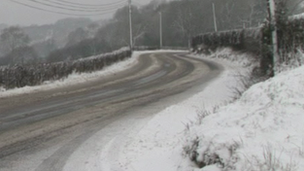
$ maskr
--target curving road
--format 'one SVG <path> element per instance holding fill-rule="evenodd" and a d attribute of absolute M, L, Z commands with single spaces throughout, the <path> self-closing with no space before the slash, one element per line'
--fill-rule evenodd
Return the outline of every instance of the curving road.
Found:
<path fill-rule="evenodd" d="M 106 129 L 110 125 L 115 122 L 137 117 L 148 118 L 159 111 L 194 94 L 205 86 L 214 78 L 218 76 L 223 69 L 217 64 L 197 59 L 186 57 L 186 53 L 155 53 L 155 54 L 143 54 L 136 65 L 122 72 L 93 81 L 67 87 L 6 98 L 0 98 L 0 171 L 13 170 L 27 170 L 46 171 L 63 170 L 69 159 L 77 149 L 96 133 Z M 115 127 L 117 131 L 121 128 Z M 137 123 L 129 123 L 132 125 Z"/>

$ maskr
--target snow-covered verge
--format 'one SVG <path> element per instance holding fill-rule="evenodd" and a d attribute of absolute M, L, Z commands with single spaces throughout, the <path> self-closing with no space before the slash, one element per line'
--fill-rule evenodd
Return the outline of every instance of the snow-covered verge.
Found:
<path fill-rule="evenodd" d="M 61 80 L 51 81 L 45 81 L 42 85 L 34 86 L 28 86 L 20 88 L 11 89 L 7 90 L 2 87 L 0 87 L 0 98 L 4 97 L 20 95 L 21 94 L 28 94 L 39 91 L 43 91 L 68 86 L 95 80 L 101 78 L 99 77 L 110 75 L 120 71 L 122 71 L 126 69 L 131 67 L 136 64 L 138 59 L 139 53 L 134 53 L 132 57 L 124 61 L 119 62 L 112 65 L 104 68 L 103 70 L 91 73 L 74 73 L 70 75 L 66 78 Z"/>
<path fill-rule="evenodd" d="M 223 63 L 223 61 L 229 62 L 224 64 L 225 65 L 232 66 L 232 65 L 240 67 L 247 68 L 248 71 L 252 69 L 258 65 L 258 60 L 252 55 L 247 54 L 245 53 L 233 51 L 231 48 L 218 48 L 215 52 L 211 52 L 213 53 L 207 55 L 203 54 L 193 55 L 194 57 L 210 59 L 216 59 L 216 62 L 220 62 Z"/>
<path fill-rule="evenodd" d="M 254 85 L 242 95 L 240 99 L 231 104 L 219 108 L 213 111 L 206 111 L 207 115 L 202 117 L 188 128 L 186 132 L 186 141 L 184 147 L 184 151 L 191 160 L 197 165 L 195 170 L 210 171 L 229 171 L 233 170 L 240 171 L 270 171 L 274 170 L 279 171 L 304 170 L 304 68 L 303 66 L 295 69 L 283 72 L 271 79 Z"/>
<path fill-rule="evenodd" d="M 138 63 L 138 59 L 142 54 L 153 53 L 175 52 L 177 52 L 173 50 L 159 50 L 155 51 L 140 51 L 142 52 L 137 51 L 133 52 L 132 57 L 126 60 L 110 65 L 99 71 L 91 73 L 77 73 L 75 72 L 64 79 L 53 81 L 45 81 L 42 85 L 32 86 L 28 86 L 20 88 L 11 89 L 7 90 L 0 86 L 0 98 L 19 95 L 22 94 L 29 94 L 34 92 L 43 91 L 49 90 L 57 88 L 66 87 L 77 84 L 96 80 L 101 78 L 99 77 L 102 77 L 112 75 L 130 68 Z M 122 48 L 121 50 L 115 51 L 115 53 L 119 53 L 124 50 L 126 49 Z M 92 59 L 98 57 L 98 56 L 87 58 L 83 60 Z M 107 55 L 109 54 L 103 54 L 105 55 L 103 56 Z M 111 54 L 113 53 L 108 53 Z"/>
<path fill-rule="evenodd" d="M 34 86 L 27 86 L 22 88 L 18 88 L 12 89 L 7 90 L 2 87 L 0 87 L 0 98 L 4 97 L 20 95 L 21 94 L 28 94 L 39 91 L 51 90 L 52 89 L 69 86 L 90 81 L 93 81 L 100 78 L 101 77 L 111 75 L 124 70 L 130 68 L 135 65 L 138 61 L 138 57 L 144 52 L 133 52 L 132 57 L 128 59 L 114 64 L 110 66 L 106 67 L 102 70 L 96 72 L 90 73 L 75 73 L 75 72 L 64 79 L 53 81 L 45 81 L 42 85 Z"/>
<path fill-rule="evenodd" d="M 238 75 L 243 72 L 245 77 L 250 69 L 248 59 L 245 54 L 237 54 L 228 49 L 224 49 L 215 53 L 210 56 L 192 55 L 192 57 L 201 58 L 214 61 L 221 64 L 225 67 L 225 71 L 220 76 L 205 87 L 201 87 L 199 92 L 192 97 L 175 105 L 169 107 L 157 114 L 143 125 L 135 131 L 130 131 L 134 133 L 121 133 L 124 138 L 119 138 L 120 134 L 115 137 L 121 142 L 115 142 L 115 138 L 102 148 L 100 164 L 103 171 L 108 171 L 114 170 L 135 171 L 164 171 L 191 170 L 195 168 L 193 164 L 183 152 L 183 145 L 185 142 L 185 129 L 196 123 L 201 117 L 205 115 L 204 110 L 212 111 L 218 106 L 224 105 L 234 100 L 235 91 L 231 90 L 239 84 L 239 79 Z M 113 150 L 117 151 L 113 159 Z M 231 58 L 226 60 L 223 56 Z M 239 59 L 232 62 L 232 59 Z M 211 56 L 215 59 L 210 60 Z M 191 126 L 191 130 L 195 127 Z M 187 124 L 192 122 L 192 124 Z"/>

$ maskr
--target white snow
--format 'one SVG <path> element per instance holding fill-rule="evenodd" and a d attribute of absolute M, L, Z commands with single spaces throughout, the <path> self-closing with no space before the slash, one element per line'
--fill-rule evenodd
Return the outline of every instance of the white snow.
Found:
<path fill-rule="evenodd" d="M 120 170 L 129 171 L 166 171 L 189 170 L 189 167 L 192 165 L 183 154 L 184 133 L 186 127 L 191 120 L 195 122 L 202 116 L 205 109 L 212 110 L 215 106 L 219 106 L 233 100 L 234 94 L 230 87 L 235 87 L 238 80 L 235 76 L 235 74 L 248 70 L 240 66 L 240 63 L 247 65 L 246 60 L 248 60 L 241 55 L 233 55 L 230 50 L 225 49 L 221 54 L 240 58 L 245 60 L 240 60 L 237 65 L 226 60 L 215 60 L 225 66 L 225 72 L 202 91 L 190 98 L 180 103 L 169 107 L 157 114 L 149 120 L 145 120 L 147 123 L 138 128 L 130 134 L 126 136 L 126 132 L 118 133 L 115 138 L 110 140 L 106 146 L 102 150 L 101 155 L 103 156 L 99 163 L 104 171 Z M 116 156 L 113 158 L 113 151 L 115 151 Z"/>
<path fill-rule="evenodd" d="M 299 13 L 301 14 L 297 14 L 289 17 L 289 20 L 295 20 L 302 19 L 304 17 L 304 13 Z"/>
<path fill-rule="evenodd" d="M 200 120 L 200 122 L 192 125 L 187 132 L 185 147 L 191 148 L 194 140 L 198 140 L 198 145 L 195 150 L 198 154 L 197 158 L 199 162 L 206 162 L 213 156 L 218 156 L 222 164 L 217 163 L 217 165 L 211 165 L 209 169 L 207 167 L 200 170 L 209 171 L 213 171 L 215 166 L 220 170 L 234 170 L 241 171 L 246 170 L 253 171 L 260 170 L 265 171 L 274 170 L 278 171 L 297 170 L 304 171 L 304 72 L 304 66 L 299 68 L 284 72 L 271 79 L 253 86 L 243 94 L 241 98 L 235 102 L 221 108 L 215 112 Z"/>
<path fill-rule="evenodd" d="M 238 87 L 239 80 L 235 76 L 235 72 L 239 73 L 255 66 L 249 65 L 248 60 L 236 60 L 232 63 L 222 58 L 236 59 L 243 55 L 233 53 L 230 49 L 225 49 L 209 56 L 226 67 L 226 71 L 203 91 L 179 104 L 169 107 L 156 115 L 150 120 L 138 131 L 118 146 L 109 145 L 103 148 L 107 152 L 117 150 L 118 154 L 110 159 L 113 163 L 102 169 L 106 171 L 117 170 L 175 171 L 180 170 L 209 171 L 235 170 L 240 171 L 248 170 L 253 171 L 265 171 L 274 170 L 279 171 L 304 170 L 304 123 L 304 67 L 284 72 L 271 79 L 253 86 L 243 94 L 239 100 L 227 105 L 229 101 L 233 100 L 234 94 L 230 87 Z M 191 161 L 186 153 L 188 147 L 189 151 L 196 140 L 197 146 L 193 148 L 197 153 L 197 161 L 211 164 L 203 168 L 199 168 Z M 109 160 L 100 160 L 102 166 L 108 164 Z M 115 144 L 115 140 L 111 139 L 110 144 Z M 107 158 L 107 153 L 102 153 L 103 157 Z M 208 163 L 213 158 L 215 164 Z"/>
<path fill-rule="evenodd" d="M 304 66 L 283 72 L 272 79 L 262 82 L 251 87 L 237 100 L 233 102 L 235 95 L 234 88 L 242 88 L 239 78 L 240 74 L 247 78 L 249 72 L 256 64 L 244 54 L 238 54 L 228 49 L 224 49 L 207 56 L 193 56 L 218 62 L 225 67 L 225 71 L 200 92 L 186 100 L 170 107 L 154 115 L 147 117 L 140 114 L 118 121 L 97 133 L 79 148 L 70 158 L 63 170 L 85 170 L 92 171 L 96 170 L 111 171 L 188 171 L 245 171 L 265 171 L 274 170 L 279 171 L 304 170 Z M 135 64 L 138 58 L 134 57 L 98 74 L 74 76 L 77 81 L 96 78 L 102 75 L 120 71 Z M 196 151 L 196 160 L 210 165 L 199 169 L 190 159 L 187 152 Z M 59 84 L 68 85 L 74 82 L 70 80 L 65 83 L 61 82 L 48 84 L 43 86 L 55 87 Z M 141 54 L 150 52 L 137 52 L 133 54 L 137 57 Z M 21 93 L 33 91 L 26 87 Z M 12 90 L 8 95 L 15 94 L 19 90 Z M 213 160 L 215 164 L 207 163 Z M 196 142 L 196 146 L 191 146 Z"/>

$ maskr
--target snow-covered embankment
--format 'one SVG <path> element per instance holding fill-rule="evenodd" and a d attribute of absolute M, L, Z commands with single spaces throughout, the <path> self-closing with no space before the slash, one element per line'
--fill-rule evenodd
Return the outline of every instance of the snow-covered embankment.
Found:
<path fill-rule="evenodd" d="M 283 72 L 271 79 L 254 85 L 242 95 L 240 99 L 231 104 L 219 108 L 205 117 L 200 118 L 200 121 L 188 127 L 186 137 L 185 150 L 193 161 L 203 169 L 197 169 L 195 170 L 212 171 L 223 170 L 228 171 L 232 170 L 241 171 L 245 170 L 254 171 L 267 171 L 274 170 L 279 171 L 304 170 L 304 73 L 304 66 L 292 70 Z"/>

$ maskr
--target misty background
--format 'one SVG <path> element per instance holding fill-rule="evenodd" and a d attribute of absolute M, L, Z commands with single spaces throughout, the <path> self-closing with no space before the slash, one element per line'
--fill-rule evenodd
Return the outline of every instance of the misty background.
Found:
<path fill-rule="evenodd" d="M 129 18 L 128 0 L 2 0 L 0 7 L 0 65 L 31 65 L 36 63 L 53 62 L 73 60 L 99 54 L 113 51 L 123 47 L 129 46 Z M 189 39 L 199 34 L 214 31 L 214 22 L 213 17 L 212 4 L 215 4 L 215 14 L 217 18 L 218 31 L 256 27 L 262 24 L 267 16 L 267 5 L 265 0 L 175 0 L 170 1 L 160 0 L 132 0 L 132 14 L 133 36 L 134 46 L 159 47 L 160 43 L 160 13 L 162 13 L 162 19 L 163 45 L 169 47 L 188 47 Z M 301 4 L 303 0 L 288 0 L 288 6 L 290 14 L 297 14 L 302 12 Z"/>
<path fill-rule="evenodd" d="M 28 0 L 15 0 L 16 2 L 9 0 L 1 0 L 0 9 L 0 24 L 15 25 L 29 26 L 30 25 L 37 24 L 37 25 L 54 23 L 60 19 L 66 18 L 71 16 L 48 12 L 40 10 L 36 10 L 32 8 L 16 3 L 17 2 L 21 2 L 29 5 L 60 12 L 65 11 L 61 9 L 57 9 L 53 7 L 47 7 Z M 67 0 L 75 3 L 90 4 L 92 5 L 97 4 L 107 4 L 120 1 L 118 0 Z M 116 12 L 114 11 L 108 14 L 106 14 L 93 16 L 89 17 L 93 20 L 97 20 L 109 18 Z M 151 1 L 149 0 L 137 0 L 141 5 L 145 5 Z M 46 2 L 48 1 L 42 0 L 37 0 L 42 2 Z M 127 4 L 127 0 L 125 1 Z"/>

